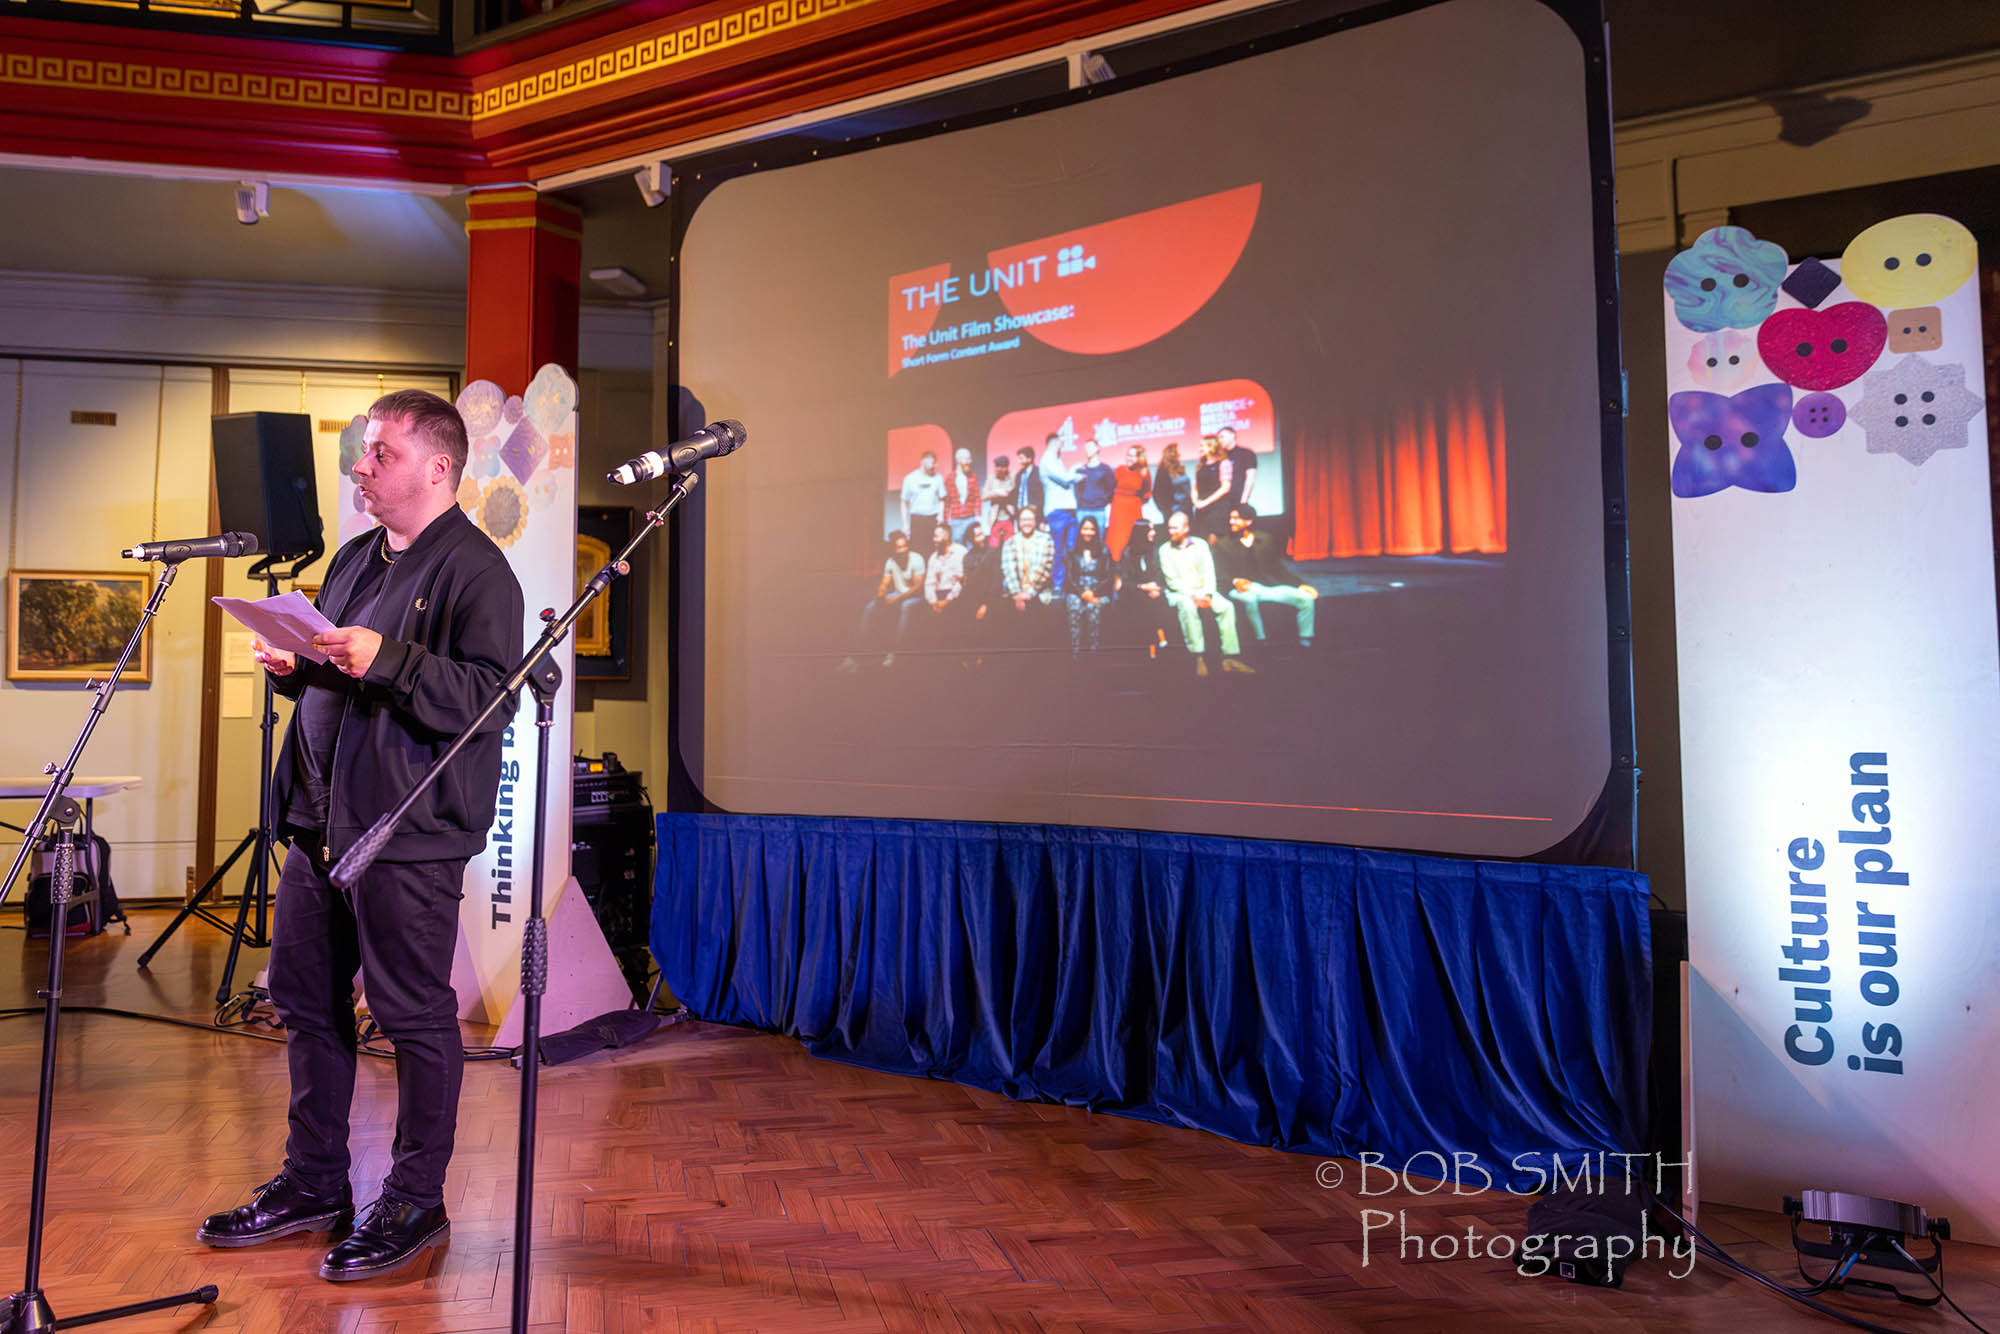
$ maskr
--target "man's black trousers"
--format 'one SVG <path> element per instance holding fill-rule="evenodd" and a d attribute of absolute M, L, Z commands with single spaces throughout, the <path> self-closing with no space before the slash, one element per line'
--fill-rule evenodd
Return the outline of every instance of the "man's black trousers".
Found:
<path fill-rule="evenodd" d="M 421 1206 L 441 1205 L 446 1169 L 452 1151 L 464 1059 L 451 976 L 464 860 L 374 864 L 349 892 L 333 886 L 320 848 L 302 839 L 288 853 L 278 887 L 269 981 L 272 1002 L 286 1028 L 291 1090 L 286 1155 L 294 1171 L 315 1191 L 335 1192 L 349 1179 L 349 1116 L 356 1076 L 357 1048 L 354 979 L 360 969 L 370 1014 L 395 1047 L 399 1102 L 392 1166 L 383 1187 Z"/>

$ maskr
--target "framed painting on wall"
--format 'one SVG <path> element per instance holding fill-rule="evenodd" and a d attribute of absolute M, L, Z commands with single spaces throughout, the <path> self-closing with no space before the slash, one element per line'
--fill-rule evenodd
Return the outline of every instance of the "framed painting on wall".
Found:
<path fill-rule="evenodd" d="M 630 671 L 631 574 L 613 581 L 603 594 L 585 610 L 574 625 L 575 671 L 579 680 L 629 680 Z M 635 513 L 631 507 L 578 507 L 576 591 L 580 594 L 587 582 L 630 540 Z"/>
<path fill-rule="evenodd" d="M 15 681 L 84 681 L 109 675 L 153 590 L 154 576 L 151 571 L 98 572 L 15 570 L 8 572 L 6 592 L 7 679 Z M 153 633 L 149 627 L 122 679 L 128 682 L 149 683 Z"/>

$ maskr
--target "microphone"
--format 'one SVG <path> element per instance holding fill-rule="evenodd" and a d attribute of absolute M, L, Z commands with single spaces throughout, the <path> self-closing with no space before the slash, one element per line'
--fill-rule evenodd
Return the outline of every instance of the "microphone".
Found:
<path fill-rule="evenodd" d="M 119 553 L 126 558 L 167 563 L 178 563 L 192 558 L 231 557 L 255 554 L 259 551 L 259 541 L 253 534 L 239 531 L 203 538 L 138 544 Z"/>
<path fill-rule="evenodd" d="M 685 471 L 700 461 L 733 453 L 747 441 L 747 433 L 741 423 L 733 420 L 723 420 L 708 425 L 682 441 L 670 446 L 667 452 L 650 451 L 627 461 L 616 470 L 607 474 L 608 480 L 620 485 L 630 485 L 657 478 L 667 473 Z"/>

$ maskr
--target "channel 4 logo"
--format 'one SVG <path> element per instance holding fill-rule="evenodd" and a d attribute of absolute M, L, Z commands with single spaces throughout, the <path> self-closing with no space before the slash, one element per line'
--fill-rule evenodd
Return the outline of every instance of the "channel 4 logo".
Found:
<path fill-rule="evenodd" d="M 1059 248 L 1057 255 L 1057 277 L 1066 277 L 1078 275 L 1089 269 L 1096 269 L 1098 258 L 1094 255 L 1086 255 L 1084 245 L 1077 244 Z"/>

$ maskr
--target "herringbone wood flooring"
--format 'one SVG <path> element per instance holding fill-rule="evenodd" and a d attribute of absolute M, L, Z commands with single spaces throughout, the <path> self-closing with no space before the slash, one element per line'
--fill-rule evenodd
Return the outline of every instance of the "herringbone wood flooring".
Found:
<path fill-rule="evenodd" d="M 1366 1198 L 1315 1184 L 1313 1159 L 1178 1130 L 817 1061 L 784 1037 L 688 1023 L 627 1051 L 543 1072 L 533 1324 L 538 1331 L 1047 1330 L 1809 1330 L 1824 1323 L 1706 1265 L 1677 1280 L 1658 1259 L 1634 1267 L 1623 1290 L 1601 1291 L 1518 1277 L 1505 1259 L 1399 1260 L 1393 1229 L 1363 1246 L 1363 1209 L 1407 1210 L 1412 1235 L 1518 1233 L 1526 1202 L 1503 1195 Z M 191 1240 L 197 1218 L 238 1201 L 274 1168 L 281 1150 L 287 1077 L 280 1047 L 250 1038 L 81 1013 L 64 1020 L 44 1282 L 60 1316 L 215 1282 L 221 1303 L 107 1325 L 123 1331 L 484 1331 L 508 1326 L 518 1075 L 502 1062 L 469 1066 L 448 1201 L 455 1228 L 449 1248 L 390 1280 L 336 1287 L 313 1275 L 323 1241 L 299 1236 L 247 1251 L 210 1251 Z M 212 929 L 184 928 L 144 975 L 133 964 L 166 915 L 135 912 L 135 933 L 73 944 L 65 1001 L 207 1019 L 224 943 Z M 0 1022 L 0 1292 L 19 1286 L 41 1025 L 31 1017 Z M 392 1066 L 365 1060 L 355 1109 L 356 1185 L 367 1194 L 386 1168 L 395 1104 Z M 1712 1208 L 1703 1223 L 1741 1256 L 1782 1278 L 1791 1261 L 1781 1218 Z M 1959 1244 L 1949 1258 L 1953 1295 L 1983 1322 L 2000 1313 L 2000 1252 Z M 30 1005 L 46 965 L 43 944 L 0 934 L 0 1006 Z M 1961 1328 L 1950 1316 L 1851 1297 L 1843 1304 L 1910 1331 Z M 247 983 L 263 959 L 250 953 L 237 977 Z"/>

